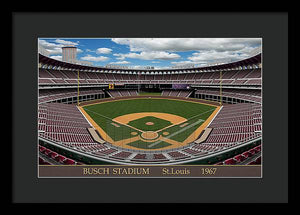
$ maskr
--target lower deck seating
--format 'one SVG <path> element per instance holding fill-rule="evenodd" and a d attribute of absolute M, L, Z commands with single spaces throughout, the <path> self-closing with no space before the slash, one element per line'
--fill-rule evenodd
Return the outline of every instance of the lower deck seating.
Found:
<path fill-rule="evenodd" d="M 179 90 L 163 90 L 161 95 L 164 96 L 180 97 L 185 97 L 183 98 L 189 97 L 192 91 L 190 90 L 181 90 L 177 89 Z"/>
<path fill-rule="evenodd" d="M 123 90 L 109 90 L 107 91 L 110 96 L 113 97 L 118 97 L 133 96 L 137 96 L 138 94 L 137 90 L 129 90 L 125 89 Z"/>
<path fill-rule="evenodd" d="M 227 160 L 215 163 L 214 165 L 227 165 L 244 164 L 252 165 L 257 164 L 261 164 L 261 156 L 260 156 L 256 158 L 253 156 L 259 155 L 259 154 L 261 150 L 261 145 L 258 145 L 246 151 L 231 158 L 228 158 Z M 252 158 L 254 157 L 255 159 Z"/>
<path fill-rule="evenodd" d="M 38 101 L 40 103 L 45 103 L 47 102 L 59 100 L 66 99 L 78 96 L 78 89 L 74 88 L 68 89 L 69 88 L 65 89 L 47 89 L 39 90 Z M 88 96 L 97 95 L 101 95 L 101 97 L 104 97 L 104 92 L 99 88 L 91 88 L 86 89 L 82 88 L 79 91 L 79 96 Z"/>
<path fill-rule="evenodd" d="M 261 91 L 260 89 L 254 90 L 256 89 L 228 89 L 224 88 L 226 89 L 222 89 L 222 94 L 223 100 L 226 96 L 227 97 L 231 99 L 230 102 L 232 99 L 236 99 L 245 100 L 258 103 L 262 103 L 262 96 Z M 205 97 L 210 96 L 220 96 L 220 89 L 218 88 L 203 88 L 195 91 L 195 97 L 198 98 L 202 98 L 203 95 Z"/>
<path fill-rule="evenodd" d="M 40 154 L 39 157 L 39 164 L 42 165 L 50 165 L 54 164 L 69 165 L 75 165 L 78 163 L 72 159 L 68 158 L 53 151 L 43 146 L 39 145 L 39 152 L 43 155 L 45 155 L 44 159 Z"/>

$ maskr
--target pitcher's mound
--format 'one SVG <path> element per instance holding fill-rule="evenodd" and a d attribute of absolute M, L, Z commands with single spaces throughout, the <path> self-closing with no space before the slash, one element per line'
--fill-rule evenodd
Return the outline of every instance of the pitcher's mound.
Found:
<path fill-rule="evenodd" d="M 154 125 L 154 123 L 152 122 L 147 122 L 144 124 L 149 125 Z"/>

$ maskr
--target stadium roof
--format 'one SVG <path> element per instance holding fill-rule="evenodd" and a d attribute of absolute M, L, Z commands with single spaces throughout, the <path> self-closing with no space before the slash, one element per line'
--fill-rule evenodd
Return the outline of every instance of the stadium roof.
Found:
<path fill-rule="evenodd" d="M 261 53 L 259 53 L 259 54 L 243 60 L 224 64 L 219 65 L 215 65 L 203 67 L 188 68 L 184 69 L 183 68 L 179 69 L 175 68 L 154 70 L 148 69 L 115 69 L 122 71 L 122 70 L 126 71 L 130 70 L 135 71 L 168 71 L 189 70 L 211 70 L 216 69 L 214 70 L 222 69 L 226 69 L 235 68 L 240 66 L 242 67 L 250 65 L 257 64 L 261 63 Z M 53 59 L 43 55 L 39 53 L 39 63 L 49 65 L 77 70 L 110 70 L 110 68 L 91 66 L 81 65 L 69 63 Z"/>

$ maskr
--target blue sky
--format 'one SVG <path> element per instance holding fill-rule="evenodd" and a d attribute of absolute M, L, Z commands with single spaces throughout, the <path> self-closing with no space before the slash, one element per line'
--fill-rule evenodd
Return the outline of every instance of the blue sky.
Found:
<path fill-rule="evenodd" d="M 218 62 L 242 60 L 250 56 L 257 48 L 261 47 L 261 38 L 102 38 L 93 38 L 89 39 L 75 38 L 39 38 L 39 46 L 42 46 L 48 52 L 50 57 L 58 60 L 62 60 L 62 54 L 61 47 L 67 45 L 75 45 L 77 48 L 77 60 L 87 61 L 92 62 L 94 66 L 104 66 L 108 65 L 125 66 L 132 68 L 141 68 L 146 66 L 150 66 L 159 69 L 192 65 L 199 66 L 203 66 Z"/>

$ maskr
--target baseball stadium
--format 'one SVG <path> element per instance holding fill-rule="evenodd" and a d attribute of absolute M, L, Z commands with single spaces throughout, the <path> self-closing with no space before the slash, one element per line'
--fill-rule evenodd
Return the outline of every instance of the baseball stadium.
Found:
<path fill-rule="evenodd" d="M 261 52 L 241 60 L 219 64 L 195 67 L 160 69 L 111 68 L 80 64 L 76 62 L 54 59 L 38 51 L 38 156 L 40 165 L 112 165 L 116 164 L 129 165 L 174 165 L 178 164 L 197 165 L 261 165 L 262 151 L 262 56 Z"/>

